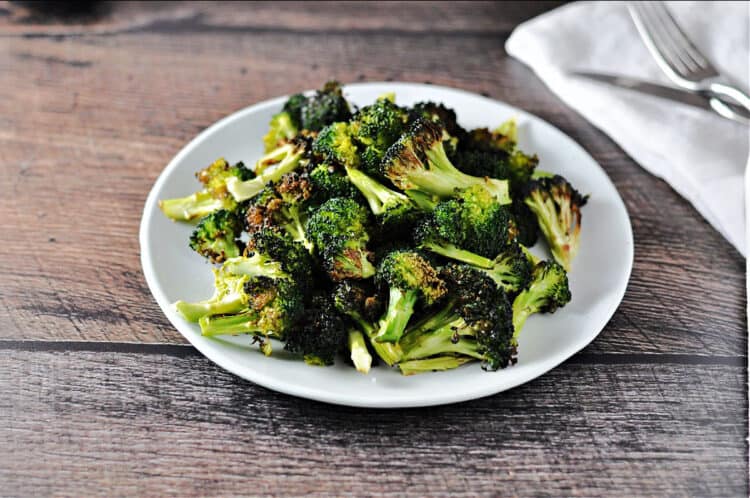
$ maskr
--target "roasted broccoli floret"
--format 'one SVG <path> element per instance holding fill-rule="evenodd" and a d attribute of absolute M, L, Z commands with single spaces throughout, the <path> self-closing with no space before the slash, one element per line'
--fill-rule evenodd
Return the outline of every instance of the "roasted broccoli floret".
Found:
<path fill-rule="evenodd" d="M 399 107 L 388 99 L 380 98 L 372 105 L 361 108 L 352 119 L 349 126 L 360 157 L 360 166 L 368 175 L 378 177 L 380 173 L 379 165 L 386 151 L 406 130 L 408 115 L 407 111 Z"/>
<path fill-rule="evenodd" d="M 587 196 L 582 195 L 566 180 L 561 176 L 555 175 L 551 177 L 544 177 L 532 180 L 527 185 L 524 196 L 524 202 L 535 214 L 541 230 L 556 261 L 568 271 L 578 250 L 581 226 L 581 208 L 587 203 Z"/>
<path fill-rule="evenodd" d="M 499 178 L 506 178 L 510 180 L 512 188 L 520 188 L 529 181 L 539 161 L 536 155 L 530 156 L 518 149 L 516 142 L 515 122 L 511 120 L 505 123 L 494 131 L 484 128 L 474 129 L 469 132 L 466 139 L 461 145 L 461 152 L 458 153 L 457 164 L 464 167 L 469 174 L 480 176 L 482 173 Z M 491 162 L 483 166 L 479 161 L 479 157 L 492 158 Z M 475 158 L 470 151 L 477 151 Z M 484 152 L 483 156 L 477 153 Z"/>
<path fill-rule="evenodd" d="M 429 306 L 441 298 L 446 292 L 445 284 L 438 276 L 437 272 L 427 260 L 415 252 L 407 251 L 395 251 L 386 256 L 378 267 L 377 280 L 388 289 L 388 301 L 386 311 L 380 320 L 376 337 L 377 342 L 398 342 L 414 312 L 415 305 L 420 300 Z"/>
<path fill-rule="evenodd" d="M 437 204 L 432 214 L 433 225 L 437 236 L 454 245 L 487 257 L 495 256 L 515 238 L 516 230 L 509 208 L 498 203 L 484 187 L 476 185 L 458 193 L 456 198 L 445 200 Z"/>
<path fill-rule="evenodd" d="M 296 281 L 303 291 L 307 291 L 313 287 L 313 261 L 310 254 L 301 243 L 295 241 L 287 234 L 277 228 L 266 227 L 250 234 L 247 244 L 246 251 L 249 255 L 260 255 L 278 263 L 283 271 Z"/>
<path fill-rule="evenodd" d="M 310 204 L 317 207 L 327 200 L 336 197 L 342 197 L 355 199 L 360 198 L 359 190 L 351 182 L 348 177 L 344 168 L 330 163 L 321 163 L 314 167 L 309 173 L 309 179 L 311 186 L 311 195 Z"/>
<path fill-rule="evenodd" d="M 518 336 L 529 315 L 536 313 L 552 313 L 569 302 L 571 298 L 567 275 L 562 266 L 552 261 L 541 261 L 534 268 L 530 285 L 517 296 L 513 302 L 513 315 L 514 341 Z"/>
<path fill-rule="evenodd" d="M 308 239 L 313 242 L 316 252 L 320 257 L 327 273 L 332 280 L 337 281 L 349 278 L 369 278 L 375 274 L 375 269 L 369 259 L 371 254 L 366 245 L 369 240 L 368 227 L 368 214 L 365 208 L 352 199 L 342 198 L 334 198 L 325 202 L 312 215 L 307 223 L 306 232 Z"/>
<path fill-rule="evenodd" d="M 239 312 L 246 308 L 250 298 L 245 291 L 245 285 L 250 278 L 246 275 L 238 275 L 218 269 L 213 269 L 214 275 L 214 295 L 209 299 L 197 302 L 176 301 L 175 306 L 178 312 L 187 320 L 193 322 L 198 322 L 201 317 L 223 314 L 230 314 Z"/>
<path fill-rule="evenodd" d="M 346 166 L 355 167 L 359 167 L 359 153 L 357 146 L 353 140 L 352 133 L 349 123 L 345 122 L 336 122 L 322 129 L 316 138 L 313 143 L 313 151 L 331 162 Z"/>
<path fill-rule="evenodd" d="M 300 106 L 300 120 L 301 128 L 312 131 L 317 131 L 321 130 L 326 126 L 332 123 L 342 121 L 348 121 L 351 117 L 351 113 L 348 102 L 344 99 L 340 84 L 336 81 L 326 82 L 322 90 L 318 91 L 313 95 L 307 98 L 305 102 Z"/>
<path fill-rule="evenodd" d="M 293 171 L 298 168 L 308 145 L 307 141 L 301 137 L 290 142 L 285 143 L 261 159 L 256 166 L 257 177 L 244 181 L 236 177 L 231 177 L 226 180 L 226 189 L 238 203 L 251 198 L 259 193 L 270 182 L 278 182 L 282 176 Z M 263 164 L 263 168 L 258 167 Z"/>
<path fill-rule="evenodd" d="M 290 97 L 285 104 L 281 112 L 274 115 L 271 120 L 268 133 L 263 138 L 266 153 L 270 152 L 279 146 L 281 141 L 290 140 L 298 134 L 301 124 L 301 109 L 307 99 L 303 94 L 297 94 Z"/>
<path fill-rule="evenodd" d="M 347 316 L 368 339 L 375 353 L 388 365 L 393 365 L 398 362 L 401 357 L 401 351 L 397 344 L 376 342 L 375 338 L 378 330 L 374 324 L 375 316 L 380 316 L 382 307 L 378 296 L 367 289 L 362 281 L 354 281 L 346 280 L 341 282 L 335 287 L 333 296 L 335 308 L 341 313 Z M 354 349 L 351 354 L 354 355 Z"/>
<path fill-rule="evenodd" d="M 361 171 L 351 168 L 347 168 L 347 174 L 352 184 L 359 190 L 366 200 L 372 212 L 385 232 L 392 236 L 399 233 L 405 227 L 412 226 L 420 215 L 416 207 L 406 195 L 390 189 Z"/>
<path fill-rule="evenodd" d="M 430 102 L 421 102 L 414 105 L 409 112 L 411 123 L 421 118 L 431 121 L 440 123 L 445 130 L 447 134 L 459 141 L 463 141 L 466 132 L 458 123 L 455 111 L 441 104 Z"/>
<path fill-rule="evenodd" d="M 428 316 L 408 331 L 399 344 L 402 349 L 404 361 L 425 359 L 448 354 L 471 357 L 481 360 L 484 368 L 490 370 L 497 370 L 515 362 L 516 347 L 513 341 L 512 311 L 505 292 L 500 288 L 487 276 L 466 265 L 450 264 L 443 268 L 441 275 L 447 283 L 449 291 L 448 303 L 434 315 Z"/>
<path fill-rule="evenodd" d="M 285 337 L 285 349 L 291 352 L 303 355 L 304 361 L 309 364 L 316 365 L 332 365 L 337 354 L 346 350 L 348 343 L 348 330 L 344 320 L 328 297 L 322 294 L 316 294 L 311 300 L 310 305 L 306 306 L 297 324 L 288 331 Z"/>
<path fill-rule="evenodd" d="M 241 182 L 253 179 L 255 175 L 252 171 L 244 167 L 242 161 L 232 166 L 222 157 L 196 174 L 199 181 L 204 185 L 203 189 L 186 197 L 163 200 L 159 200 L 159 206 L 166 216 L 174 220 L 186 221 L 204 217 L 215 211 L 222 209 L 231 211 L 236 208 L 237 202 L 227 190 L 227 182 L 231 180 Z"/>
<path fill-rule="evenodd" d="M 540 230 L 536 216 L 524 202 L 522 195 L 513 193 L 513 202 L 510 207 L 514 223 L 517 231 L 516 236 L 516 240 L 521 244 L 527 247 L 531 247 L 535 245 L 538 239 Z"/>
<path fill-rule="evenodd" d="M 237 212 L 221 209 L 202 218 L 190 237 L 189 245 L 193 250 L 215 263 L 221 263 L 227 259 L 239 256 L 244 248 L 244 244 L 239 239 L 243 229 L 243 224 Z"/>
<path fill-rule="evenodd" d="M 252 277 L 245 284 L 244 291 L 249 297 L 246 310 L 236 314 L 209 316 L 200 317 L 199 323 L 203 335 L 211 337 L 221 335 L 253 334 L 261 340 L 261 348 L 265 354 L 270 354 L 270 344 L 266 344 L 263 340 L 269 337 L 284 340 L 288 331 L 296 324 L 303 310 L 303 295 L 298 286 L 292 279 L 282 278 Z"/>
<path fill-rule="evenodd" d="M 510 200 L 507 181 L 469 176 L 457 170 L 447 157 L 442 141 L 443 129 L 439 124 L 419 118 L 399 140 L 388 149 L 381 165 L 383 175 L 388 178 L 400 189 L 405 191 L 416 190 L 429 197 L 451 198 L 459 191 L 475 185 L 483 185 L 500 204 L 509 204 Z"/>

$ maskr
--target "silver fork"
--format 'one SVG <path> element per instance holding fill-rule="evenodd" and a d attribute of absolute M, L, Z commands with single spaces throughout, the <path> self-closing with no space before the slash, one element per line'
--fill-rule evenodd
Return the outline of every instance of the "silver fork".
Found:
<path fill-rule="evenodd" d="M 693 44 L 678 25 L 668 10 L 662 2 L 629 2 L 628 9 L 642 39 L 660 67 L 675 84 L 688 90 L 703 94 L 710 97 L 711 108 L 724 117 L 750 125 L 750 120 L 733 111 L 728 104 L 737 104 L 750 111 L 750 96 L 729 82 L 728 78 L 722 75 Z"/>

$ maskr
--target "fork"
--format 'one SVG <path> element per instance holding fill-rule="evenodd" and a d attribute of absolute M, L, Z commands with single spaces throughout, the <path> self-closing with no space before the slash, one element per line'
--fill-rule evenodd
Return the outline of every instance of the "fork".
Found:
<path fill-rule="evenodd" d="M 662 2 L 629 2 L 628 8 L 639 33 L 657 63 L 667 76 L 678 86 L 694 92 L 703 94 L 709 97 L 711 106 L 721 116 L 750 125 L 750 120 L 733 111 L 728 104 L 737 104 L 750 111 L 750 96 L 729 82 L 728 78 L 721 74 L 695 46 L 678 25 L 666 7 Z"/>

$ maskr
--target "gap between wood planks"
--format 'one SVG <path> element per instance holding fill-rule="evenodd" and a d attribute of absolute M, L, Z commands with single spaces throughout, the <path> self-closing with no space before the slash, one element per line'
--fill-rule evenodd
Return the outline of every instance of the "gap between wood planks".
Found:
<path fill-rule="evenodd" d="M 178 357 L 199 356 L 202 354 L 190 345 L 155 343 L 106 342 L 68 341 L 34 341 L 0 340 L 0 350 L 12 350 L 36 352 L 92 352 L 161 355 Z M 642 353 L 587 353 L 583 352 L 575 355 L 565 362 L 573 364 L 670 364 L 693 365 L 713 365 L 737 367 L 747 367 L 747 358 L 742 356 L 710 355 Z"/>

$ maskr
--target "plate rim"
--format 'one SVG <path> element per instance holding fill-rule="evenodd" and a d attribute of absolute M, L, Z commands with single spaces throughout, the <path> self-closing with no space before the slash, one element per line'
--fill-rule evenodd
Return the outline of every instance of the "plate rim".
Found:
<path fill-rule="evenodd" d="M 139 231 L 139 239 L 141 268 L 150 292 L 171 325 L 194 347 L 204 356 L 219 367 L 245 380 L 280 393 L 331 404 L 356 407 L 379 408 L 405 408 L 443 405 L 462 402 L 489 396 L 512 389 L 540 377 L 569 359 L 594 341 L 607 325 L 622 302 L 630 282 L 634 259 L 634 241 L 630 214 L 616 186 L 602 166 L 574 139 L 555 126 L 535 115 L 506 102 L 465 90 L 439 85 L 395 81 L 389 82 L 378 81 L 354 83 L 343 85 L 344 93 L 349 89 L 384 88 L 382 92 L 392 91 L 384 87 L 398 86 L 454 93 L 502 105 L 512 110 L 516 116 L 530 119 L 550 128 L 569 141 L 578 152 L 587 156 L 602 172 L 616 194 L 615 201 L 625 214 L 627 246 L 626 250 L 628 258 L 625 284 L 617 295 L 613 307 L 602 314 L 601 324 L 594 333 L 577 343 L 572 343 L 556 355 L 539 362 L 533 372 L 526 376 L 517 377 L 500 387 L 493 384 L 481 384 L 476 388 L 457 393 L 432 395 L 427 399 L 422 398 L 385 400 L 374 402 L 371 398 L 316 389 L 277 380 L 272 376 L 256 370 L 250 375 L 225 357 L 182 330 L 183 323 L 172 309 L 171 305 L 151 269 L 153 262 L 148 246 L 148 234 L 152 219 L 150 215 L 158 205 L 157 192 L 161 190 L 171 173 L 194 148 L 218 129 L 235 120 L 242 119 L 246 114 L 261 111 L 270 107 L 277 107 L 288 99 L 288 95 L 271 98 L 239 109 L 223 117 L 204 129 L 183 146 L 162 170 L 154 182 L 144 204 Z M 308 93 L 315 90 L 307 90 L 300 93 Z"/>

